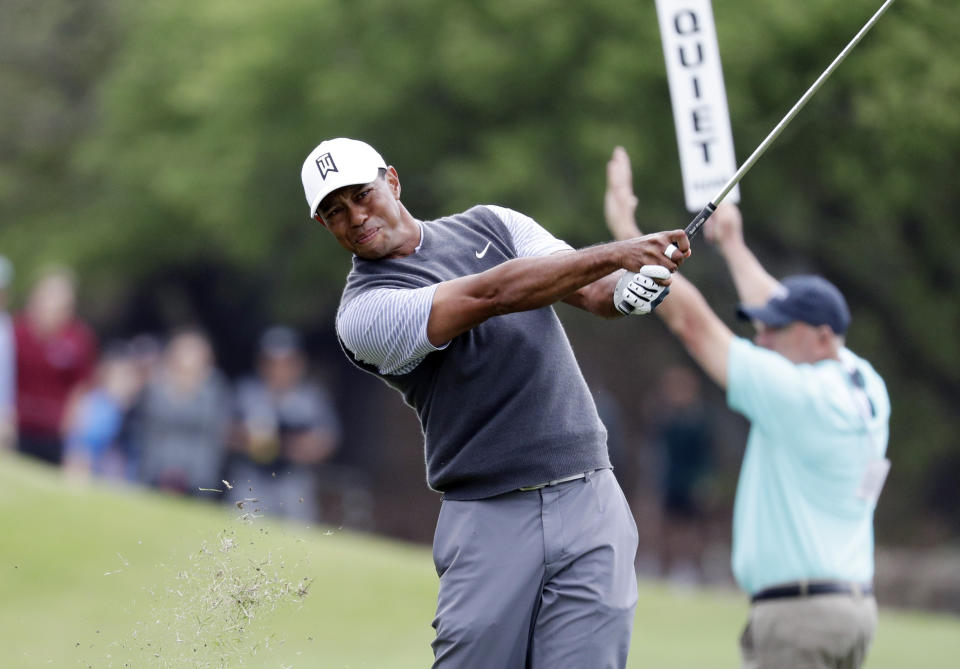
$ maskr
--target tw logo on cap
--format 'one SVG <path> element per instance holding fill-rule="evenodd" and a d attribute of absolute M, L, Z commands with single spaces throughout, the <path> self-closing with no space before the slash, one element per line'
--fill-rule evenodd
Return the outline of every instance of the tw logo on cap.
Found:
<path fill-rule="evenodd" d="M 321 178 L 325 180 L 326 176 L 331 172 L 339 172 L 333 159 L 331 153 L 328 152 L 320 156 L 316 159 L 316 163 L 319 170 Z"/>

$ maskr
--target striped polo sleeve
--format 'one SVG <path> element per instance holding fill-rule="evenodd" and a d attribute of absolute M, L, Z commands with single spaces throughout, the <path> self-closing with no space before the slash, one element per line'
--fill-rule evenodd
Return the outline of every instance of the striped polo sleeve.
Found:
<path fill-rule="evenodd" d="M 438 347 L 431 344 L 427 336 L 427 326 L 437 284 L 420 288 L 379 288 L 366 291 L 339 309 L 336 318 L 337 332 L 346 347 L 360 360 L 376 367 L 381 374 L 400 375 L 411 372 L 429 353 L 445 348 L 448 344 Z M 486 206 L 502 220 L 511 235 L 518 257 L 532 257 L 573 250 L 569 245 L 555 237 L 529 217 L 510 209 L 492 205 Z"/>
<path fill-rule="evenodd" d="M 375 289 L 364 292 L 339 310 L 336 319 L 336 329 L 345 346 L 360 360 L 376 367 L 381 374 L 404 374 L 413 370 L 428 353 L 445 348 L 432 346 L 427 336 L 427 328 L 433 297 L 438 284 L 420 288 L 402 289 Z"/>

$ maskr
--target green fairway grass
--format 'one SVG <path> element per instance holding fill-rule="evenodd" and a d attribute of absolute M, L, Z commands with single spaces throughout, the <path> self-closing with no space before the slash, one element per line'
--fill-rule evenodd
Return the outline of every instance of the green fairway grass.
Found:
<path fill-rule="evenodd" d="M 256 504 L 243 510 L 132 489 L 72 483 L 55 471 L 0 452 L 0 667 L 227 667 L 404 669 L 429 667 L 436 580 L 428 548 L 327 528 L 305 528 L 243 515 Z M 738 667 L 736 640 L 747 609 L 743 596 L 727 591 L 680 591 L 645 582 L 641 587 L 630 667 Z M 867 665 L 872 669 L 956 667 L 960 651 L 960 619 L 882 610 L 878 638 Z"/>

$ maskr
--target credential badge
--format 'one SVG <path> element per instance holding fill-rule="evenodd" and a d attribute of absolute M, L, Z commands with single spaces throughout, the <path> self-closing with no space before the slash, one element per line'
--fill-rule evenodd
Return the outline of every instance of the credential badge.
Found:
<path fill-rule="evenodd" d="M 320 172 L 321 178 L 325 180 L 328 173 L 333 172 L 339 172 L 333 160 L 331 153 L 328 152 L 320 156 L 316 159 L 316 163 Z"/>

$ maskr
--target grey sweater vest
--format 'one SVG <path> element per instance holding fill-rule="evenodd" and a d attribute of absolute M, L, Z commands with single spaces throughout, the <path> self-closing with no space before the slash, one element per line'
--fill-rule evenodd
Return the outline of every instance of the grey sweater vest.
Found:
<path fill-rule="evenodd" d="M 540 309 L 494 317 L 453 339 L 445 349 L 430 353 L 413 371 L 402 375 L 382 375 L 373 367 L 358 360 L 346 349 L 349 360 L 396 388 L 418 415 L 425 437 L 425 454 L 428 485 L 453 500 L 481 499 L 587 470 L 610 467 L 605 430 L 561 324 L 551 306 Z M 517 256 L 509 231 L 497 215 L 485 207 L 475 207 L 466 212 L 424 223 L 423 242 L 418 252 L 402 258 L 371 261 L 355 257 L 341 300 L 343 305 L 371 288 L 418 288 L 486 270 Z M 490 246 L 483 258 L 476 257 L 489 242 Z"/>

